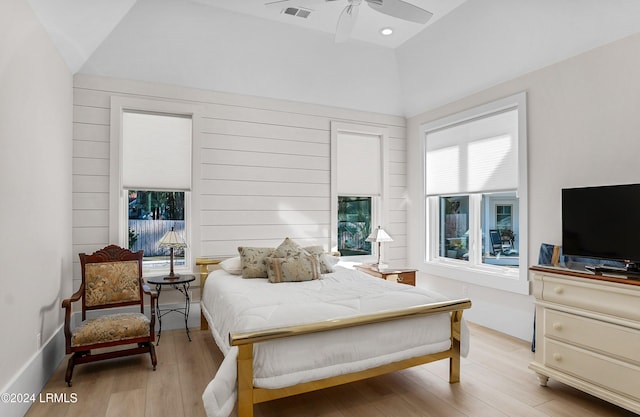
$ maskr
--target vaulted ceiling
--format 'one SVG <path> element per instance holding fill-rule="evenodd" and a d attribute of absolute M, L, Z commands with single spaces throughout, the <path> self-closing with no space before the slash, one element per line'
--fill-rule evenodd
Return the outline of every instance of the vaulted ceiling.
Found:
<path fill-rule="evenodd" d="M 640 1 L 629 0 L 405 0 L 435 13 L 428 24 L 406 23 L 366 9 L 364 3 L 349 42 L 335 44 L 333 34 L 334 20 L 348 0 L 341 0 L 325 4 L 317 0 L 298 0 L 310 9 L 325 23 L 291 22 L 291 17 L 264 7 L 265 0 L 28 0 L 73 73 L 84 73 L 140 80 L 249 95 L 269 97 L 392 114 L 411 116 L 539 68 L 640 31 Z M 400 37 L 393 41 L 379 39 L 377 28 L 387 22 L 398 29 Z"/>

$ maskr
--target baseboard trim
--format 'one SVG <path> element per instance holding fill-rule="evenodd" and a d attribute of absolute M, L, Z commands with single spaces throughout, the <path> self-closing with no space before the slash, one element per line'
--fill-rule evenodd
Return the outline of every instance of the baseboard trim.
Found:
<path fill-rule="evenodd" d="M 32 404 L 31 399 L 39 402 L 39 395 L 42 389 L 59 366 L 65 356 L 65 337 L 62 324 L 45 343 L 30 359 L 0 394 L 5 395 L 5 394 L 14 395 L 16 402 L 0 401 L 0 415 L 4 417 L 20 417 L 24 416 Z M 29 396 L 29 401 L 24 401 L 25 396 Z"/>

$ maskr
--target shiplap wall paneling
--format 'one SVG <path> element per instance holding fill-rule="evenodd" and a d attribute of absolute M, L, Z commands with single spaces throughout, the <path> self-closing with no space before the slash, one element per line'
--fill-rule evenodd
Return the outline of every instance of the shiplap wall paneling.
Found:
<path fill-rule="evenodd" d="M 200 232 L 196 256 L 233 256 L 238 246 L 276 246 L 286 235 L 305 245 L 321 244 L 328 248 L 330 233 L 330 123 L 334 121 L 381 125 L 389 130 L 389 195 L 386 202 L 389 208 L 388 230 L 395 240 L 386 246 L 386 260 L 401 263 L 406 260 L 406 138 L 405 119 L 396 116 L 375 114 L 331 107 L 245 96 L 142 82 L 76 74 L 74 82 L 73 227 L 74 252 L 90 252 L 108 244 L 110 111 L 111 95 L 198 104 L 204 109 L 201 119 L 193 122 L 198 127 L 199 143 L 195 151 L 198 163 L 194 168 L 197 174 L 194 199 L 198 210 L 193 219 Z M 79 264 L 76 258 L 74 279 L 80 280 Z"/>

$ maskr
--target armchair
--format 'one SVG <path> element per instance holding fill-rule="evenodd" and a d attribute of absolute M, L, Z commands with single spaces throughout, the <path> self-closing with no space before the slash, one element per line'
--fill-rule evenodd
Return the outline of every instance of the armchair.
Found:
<path fill-rule="evenodd" d="M 142 263 L 143 251 L 133 252 L 114 245 L 110 245 L 89 255 L 83 253 L 79 254 L 82 272 L 82 281 L 79 289 L 68 299 L 62 300 L 62 306 L 65 310 L 65 322 L 64 326 L 66 353 L 71 355 L 69 359 L 65 377 L 67 383 L 70 387 L 74 365 L 123 356 L 150 353 L 153 370 L 156 369 L 157 360 L 153 342 L 155 338 L 155 306 L 157 294 L 149 290 L 142 280 Z M 72 330 L 71 325 L 72 303 L 81 301 L 82 323 Z M 122 345 L 136 345 L 127 348 L 92 354 L 91 350 Z M 139 306 L 140 312 L 109 312 L 109 310 L 128 306 Z M 144 313 L 144 302 L 143 293 L 150 296 L 150 319 Z M 85 313 L 99 309 L 101 314 L 94 318 L 87 320 Z"/>

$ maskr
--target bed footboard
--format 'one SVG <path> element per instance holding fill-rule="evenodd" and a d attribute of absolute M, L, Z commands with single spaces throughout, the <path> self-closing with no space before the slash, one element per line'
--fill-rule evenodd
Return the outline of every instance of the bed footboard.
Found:
<path fill-rule="evenodd" d="M 449 383 L 455 383 L 460 381 L 460 347 L 462 311 L 471 307 L 471 301 L 467 298 L 412 307 L 407 309 L 391 311 L 349 318 L 330 320 L 314 323 L 262 331 L 230 334 L 230 342 L 232 346 L 238 346 L 237 368 L 238 372 L 238 417 L 252 417 L 254 404 L 352 382 L 439 360 L 450 358 Z M 449 350 L 403 360 L 354 373 L 346 374 L 278 389 L 257 388 L 253 386 L 253 347 L 254 343 L 281 338 L 345 328 L 421 316 L 450 312 L 451 344 Z"/>

